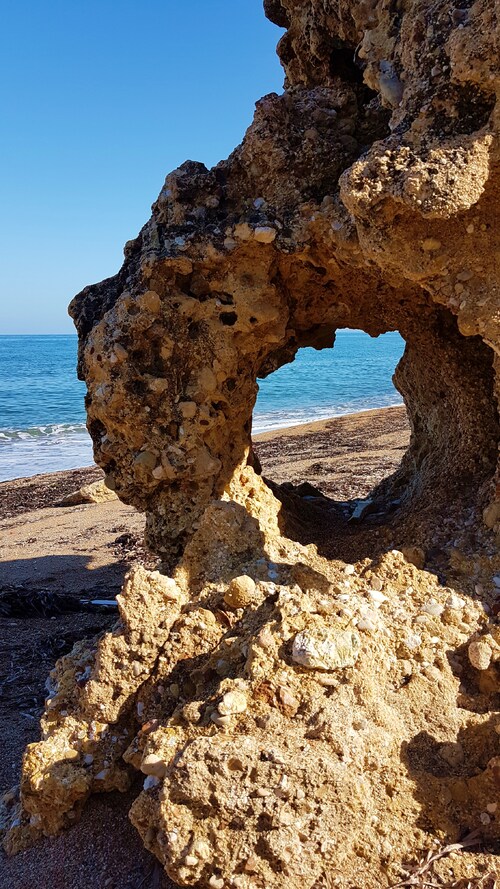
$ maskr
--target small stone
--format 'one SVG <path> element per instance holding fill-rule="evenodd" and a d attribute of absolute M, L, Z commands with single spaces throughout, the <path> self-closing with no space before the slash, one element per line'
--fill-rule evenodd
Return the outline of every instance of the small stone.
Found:
<path fill-rule="evenodd" d="M 199 861 L 197 857 L 193 855 L 187 855 L 184 860 L 184 862 L 185 866 L 190 867 L 195 867 L 198 865 Z"/>
<path fill-rule="evenodd" d="M 209 880 L 208 885 L 213 889 L 224 889 L 224 880 L 220 877 L 212 875 Z"/>
<path fill-rule="evenodd" d="M 492 650 L 486 642 L 480 639 L 472 641 L 469 645 L 468 650 L 469 661 L 474 668 L 478 670 L 487 670 L 490 665 L 492 656 Z"/>
<path fill-rule="evenodd" d="M 232 608 L 244 608 L 251 604 L 255 597 L 256 585 L 253 579 L 247 575 L 242 575 L 235 578 L 231 581 L 227 590 L 224 596 L 224 600 L 225 604 Z"/>
<path fill-rule="evenodd" d="M 252 230 L 248 224 L 249 223 L 243 222 L 245 223 L 239 223 L 235 226 L 234 231 L 234 235 L 237 239 L 242 241 L 246 241 L 250 239 L 252 235 Z"/>
<path fill-rule="evenodd" d="M 309 630 L 304 630 L 295 637 L 292 648 L 292 661 L 308 669 L 328 671 L 347 668 L 354 665 L 358 657 L 361 644 L 359 634 L 354 629 L 340 629 L 328 627 L 319 627 Z"/>
<path fill-rule="evenodd" d="M 268 649 L 272 647 L 274 643 L 274 638 L 272 633 L 270 629 L 265 626 L 260 631 L 256 639 L 256 644 L 264 649 Z"/>
<path fill-rule="evenodd" d="M 422 241 L 421 244 L 422 249 L 426 252 L 432 252 L 440 249 L 441 245 L 442 246 L 440 241 L 434 238 L 427 238 Z"/>
<path fill-rule="evenodd" d="M 367 632 L 372 633 L 376 631 L 376 626 L 375 617 L 372 617 L 365 614 L 358 619 L 357 626 L 358 629 Z"/>
<path fill-rule="evenodd" d="M 137 661 L 132 661 L 131 668 L 132 666 L 132 672 L 135 678 L 136 677 L 137 677 L 142 673 L 143 669 L 141 663 Z"/>
<path fill-rule="evenodd" d="M 488 528 L 493 528 L 500 520 L 500 500 L 494 501 L 485 508 L 483 512 L 483 520 L 485 524 Z"/>
<path fill-rule="evenodd" d="M 279 686 L 277 692 L 277 696 L 287 715 L 295 715 L 299 707 L 300 703 L 294 696 L 289 689 L 284 686 Z"/>
<path fill-rule="evenodd" d="M 167 765 L 162 758 L 154 754 L 150 754 L 143 758 L 140 766 L 141 770 L 144 774 L 154 776 L 160 779 L 165 776 L 167 769 Z"/>
<path fill-rule="evenodd" d="M 227 716 L 244 713 L 248 707 L 246 695 L 238 691 L 230 691 L 225 693 L 222 699 L 218 705 L 218 711 L 223 716 Z"/>
<path fill-rule="evenodd" d="M 383 585 L 382 579 L 376 576 L 373 576 L 370 581 L 371 586 L 372 590 L 378 591 L 382 591 Z"/>
<path fill-rule="evenodd" d="M 416 650 L 422 643 L 422 638 L 417 634 L 410 632 L 406 635 L 404 641 L 405 645 L 411 650 Z"/>
<path fill-rule="evenodd" d="M 387 601 L 387 598 L 381 591 L 373 589 L 369 589 L 368 593 L 374 604 L 374 606 L 378 608 L 383 602 Z"/>
<path fill-rule="evenodd" d="M 443 677 L 441 671 L 436 667 L 432 665 L 428 665 L 430 666 L 425 667 L 423 671 L 425 676 L 430 680 L 428 681 L 436 682 L 440 681 Z"/>
<path fill-rule="evenodd" d="M 349 576 L 350 575 L 354 575 L 355 573 L 355 566 L 351 564 L 347 564 L 344 569 L 344 573 Z"/>
<path fill-rule="evenodd" d="M 466 603 L 464 599 L 454 593 L 452 593 L 447 599 L 445 604 L 447 608 L 454 610 L 461 610 L 465 607 Z"/>
<path fill-rule="evenodd" d="M 199 839 L 201 840 L 197 840 L 193 843 L 192 850 L 193 854 L 200 858 L 204 860 L 209 860 L 212 855 L 212 851 L 210 845 L 206 841 Z"/>
<path fill-rule="evenodd" d="M 434 599 L 430 599 L 428 602 L 423 605 L 422 610 L 423 612 L 432 616 L 440 616 L 444 610 L 443 606 Z"/>
<path fill-rule="evenodd" d="M 277 233 L 275 229 L 271 227 L 267 226 L 257 226 L 254 231 L 254 237 L 257 242 L 267 244 L 271 243 L 275 240 Z"/>
<path fill-rule="evenodd" d="M 161 378 L 155 378 L 149 381 L 149 387 L 155 394 L 160 394 L 164 392 L 168 389 L 169 385 L 168 379 Z"/>
<path fill-rule="evenodd" d="M 94 760 L 94 756 L 91 754 L 85 754 L 83 757 L 83 761 L 85 765 L 90 765 L 92 764 Z"/>
<path fill-rule="evenodd" d="M 134 466 L 139 467 L 145 470 L 151 470 L 155 467 L 157 462 L 157 458 L 155 454 L 151 452 L 147 451 L 141 451 L 136 457 L 134 461 Z"/>
<path fill-rule="evenodd" d="M 480 820 L 483 825 L 488 825 L 491 821 L 490 815 L 486 812 L 482 812 L 480 815 Z"/>
<path fill-rule="evenodd" d="M 200 702 L 196 701 L 191 701 L 184 705 L 182 709 L 182 716 L 188 723 L 193 724 L 198 724 L 201 718 L 200 707 Z"/>
<path fill-rule="evenodd" d="M 439 754 L 443 760 L 445 760 L 451 767 L 456 767 L 463 763 L 464 759 L 464 751 L 462 745 L 457 742 L 451 742 L 441 746 L 439 750 Z"/>
<path fill-rule="evenodd" d="M 143 790 L 147 791 L 148 790 L 153 788 L 159 785 L 160 779 L 156 776 L 152 775 L 148 775 L 145 779 L 143 785 Z"/>
<path fill-rule="evenodd" d="M 196 403 L 192 401 L 187 401 L 178 403 L 178 407 L 183 419 L 192 419 L 195 417 L 198 407 Z"/>
<path fill-rule="evenodd" d="M 500 589 L 500 575 L 496 575 L 492 578 L 494 586 L 498 589 Z"/>
<path fill-rule="evenodd" d="M 488 803 L 486 806 L 486 810 L 489 814 L 493 814 L 497 811 L 498 805 L 499 804 L 495 802 L 493 803 Z"/>
<path fill-rule="evenodd" d="M 339 681 L 336 677 L 328 673 L 318 672 L 315 678 L 320 685 L 324 687 L 338 687 Z"/>

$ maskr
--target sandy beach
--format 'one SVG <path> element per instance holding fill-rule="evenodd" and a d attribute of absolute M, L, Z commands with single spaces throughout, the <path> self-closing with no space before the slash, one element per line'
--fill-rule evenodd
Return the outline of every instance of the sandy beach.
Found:
<path fill-rule="evenodd" d="M 117 611 L 105 612 L 90 603 L 96 599 L 112 599 L 117 594 L 128 565 L 138 558 L 147 562 L 152 560 L 142 545 L 143 515 L 117 501 L 64 507 L 56 505 L 61 498 L 82 485 L 102 477 L 100 469 L 92 467 L 0 483 L 0 677 L 0 792 L 6 791 L 17 781 L 24 745 L 38 738 L 38 721 L 45 695 L 44 682 L 55 660 L 80 639 L 98 633 L 112 624 Z M 329 498 L 342 502 L 365 497 L 376 484 L 396 469 L 409 443 L 409 429 L 404 406 L 350 415 L 259 435 L 253 441 L 265 476 L 278 484 L 300 485 L 307 482 Z M 91 799 L 79 825 L 56 839 L 47 840 L 13 859 L 0 859 L 0 883 L 12 889 L 133 889 L 172 886 L 145 849 L 126 816 L 132 795 L 112 794 Z M 120 836 L 106 826 L 118 818 L 123 826 Z"/>

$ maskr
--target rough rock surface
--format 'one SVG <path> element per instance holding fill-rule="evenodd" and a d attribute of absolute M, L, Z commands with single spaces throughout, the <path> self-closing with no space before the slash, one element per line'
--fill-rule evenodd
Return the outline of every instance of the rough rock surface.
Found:
<path fill-rule="evenodd" d="M 96 459 L 120 498 L 146 512 L 149 543 L 163 559 L 161 573 L 134 569 L 123 588 L 120 623 L 95 646 L 80 647 L 56 666 L 43 723 L 44 738 L 25 752 L 19 809 L 13 797 L 6 800 L 7 846 L 13 852 L 41 832 L 50 834 L 73 821 L 90 791 L 125 786 L 125 763 L 144 772 L 144 790 L 132 807 L 131 820 L 176 882 L 203 887 L 376 887 L 394 885 L 421 850 L 479 829 L 478 850 L 452 862 L 456 880 L 498 871 L 500 758 L 498 589 L 500 585 L 497 384 L 499 332 L 498 107 L 498 24 L 494 4 L 374 0 L 265 0 L 267 15 L 286 31 L 278 47 L 286 73 L 285 92 L 262 99 L 241 147 L 212 170 L 190 161 L 168 176 L 147 225 L 127 247 L 119 275 L 83 291 L 70 306 L 80 335 L 80 371 L 88 386 L 87 408 Z M 389 535 L 401 545 L 374 548 L 367 533 L 352 566 L 336 558 L 336 536 L 318 551 L 304 525 L 323 524 L 297 496 L 264 482 L 251 447 L 251 420 L 258 379 L 292 359 L 301 346 L 331 347 L 338 327 L 360 328 L 373 335 L 399 329 L 407 344 L 395 377 L 410 416 L 412 441 L 399 471 L 376 492 L 381 503 L 399 504 Z M 445 541 L 449 558 L 441 573 L 423 571 L 427 553 Z M 449 878 L 450 861 L 440 861 L 434 873 Z"/>
<path fill-rule="evenodd" d="M 87 504 L 100 503 L 118 499 L 116 492 L 110 489 L 103 480 L 97 480 L 64 496 L 57 505 L 62 506 L 70 506 L 82 504 Z"/>

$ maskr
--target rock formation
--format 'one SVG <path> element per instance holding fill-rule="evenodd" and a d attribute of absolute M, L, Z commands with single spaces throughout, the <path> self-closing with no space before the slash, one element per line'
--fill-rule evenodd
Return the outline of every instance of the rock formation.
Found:
<path fill-rule="evenodd" d="M 120 596 L 120 622 L 94 646 L 81 644 L 55 667 L 40 742 L 27 748 L 23 767 L 20 811 L 11 797 L 4 803 L 12 824 L 5 843 L 10 851 L 71 824 L 90 792 L 124 787 L 130 766 L 144 772 L 144 788 L 130 812 L 135 826 L 176 883 L 204 887 L 334 887 L 369 889 L 396 884 L 421 850 L 478 829 L 478 849 L 452 862 L 456 880 L 498 871 L 500 760 L 498 587 L 500 583 L 497 389 L 500 281 L 497 12 L 490 0 L 463 3 L 379 0 L 265 0 L 266 14 L 286 31 L 277 48 L 286 73 L 284 93 L 263 98 L 241 146 L 212 170 L 189 161 L 168 176 L 147 224 L 125 247 L 125 264 L 115 277 L 85 289 L 70 306 L 80 337 L 79 372 L 88 385 L 87 410 L 96 459 L 119 498 L 146 512 L 148 543 L 161 559 L 160 572 L 133 569 Z M 250 441 L 257 380 L 290 361 L 302 346 L 331 347 L 341 327 L 359 328 L 374 336 L 398 329 L 407 343 L 395 377 L 409 414 L 413 438 L 400 469 L 378 492 L 382 503 L 397 499 L 400 507 L 387 536 L 365 539 L 353 566 L 340 560 L 335 536 L 318 552 L 307 506 L 263 480 Z M 422 571 L 427 552 L 437 544 L 448 547 L 444 571 Z M 449 875 L 450 861 L 436 863 L 436 874 Z"/>

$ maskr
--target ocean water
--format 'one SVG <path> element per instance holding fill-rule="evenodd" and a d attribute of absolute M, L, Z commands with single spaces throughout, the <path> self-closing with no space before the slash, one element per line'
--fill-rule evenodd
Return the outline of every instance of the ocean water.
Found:
<path fill-rule="evenodd" d="M 86 430 L 84 405 L 85 385 L 76 378 L 77 337 L 72 335 L 0 336 L 0 480 L 4 480 L 89 465 L 93 463 L 91 440 Z M 403 403 L 392 383 L 392 375 L 404 348 L 404 342 L 397 333 L 389 333 L 374 339 L 360 331 L 342 330 L 337 332 L 335 348 L 318 352 L 309 348 L 300 350 L 296 359 L 259 383 L 260 390 L 254 414 L 253 429 L 256 433 L 373 408 Z"/>

